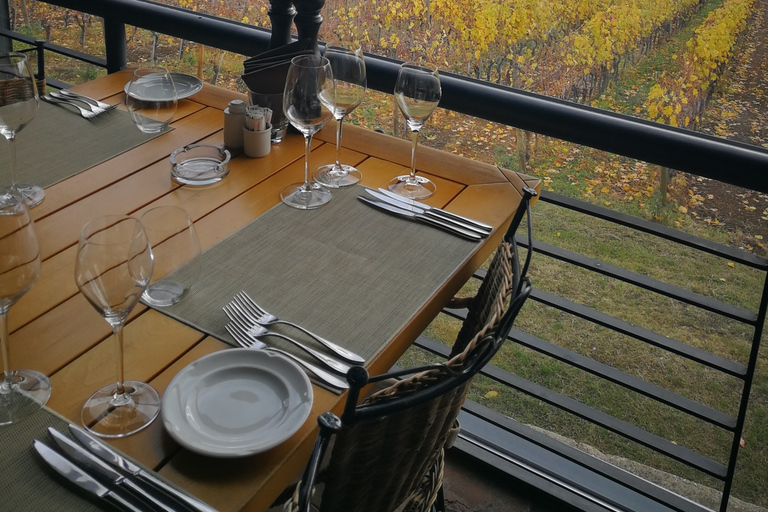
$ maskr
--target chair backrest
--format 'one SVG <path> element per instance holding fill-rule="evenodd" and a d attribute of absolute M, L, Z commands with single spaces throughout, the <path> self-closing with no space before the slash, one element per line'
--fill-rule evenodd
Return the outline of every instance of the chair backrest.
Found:
<path fill-rule="evenodd" d="M 472 317 L 460 350 L 445 363 L 392 372 L 371 378 L 363 367 L 353 367 L 349 373 L 350 390 L 340 425 L 320 417 L 321 432 L 316 449 L 293 503 L 295 508 L 286 506 L 286 510 L 309 511 L 309 498 L 315 472 L 325 446 L 325 439 L 333 431 L 336 435 L 328 463 L 320 508 L 321 512 L 345 511 L 390 512 L 405 503 L 407 511 L 428 510 L 442 481 L 443 449 L 474 377 L 493 357 L 505 341 L 516 317 L 531 291 L 530 280 L 521 275 L 514 234 L 535 192 L 529 188 L 504 238 L 488 271 L 489 284 L 484 284 L 469 309 Z M 391 383 L 369 396 L 358 406 L 358 400 L 362 389 L 370 383 Z"/>

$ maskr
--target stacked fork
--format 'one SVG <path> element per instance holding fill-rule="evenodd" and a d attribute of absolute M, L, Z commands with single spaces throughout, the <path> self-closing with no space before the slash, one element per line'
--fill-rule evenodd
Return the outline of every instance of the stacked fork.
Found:
<path fill-rule="evenodd" d="M 89 97 L 63 89 L 58 92 L 51 92 L 40 97 L 45 101 L 55 104 L 70 106 L 75 108 L 79 111 L 80 115 L 86 119 L 92 119 L 102 115 L 117 107 L 117 105 L 111 105 Z"/>
<path fill-rule="evenodd" d="M 346 375 L 350 367 L 345 363 L 311 348 L 292 338 L 281 333 L 271 331 L 266 327 L 278 323 L 289 325 L 303 332 L 317 341 L 332 352 L 337 357 L 349 363 L 356 364 L 362 364 L 366 361 L 358 355 L 323 338 L 296 324 L 282 320 L 268 313 L 263 309 L 244 292 L 240 292 L 223 309 L 231 322 L 225 327 L 238 344 L 244 347 L 260 349 L 267 348 L 260 339 L 265 336 L 275 336 L 290 342 L 329 368 L 341 375 Z M 334 387 L 345 389 L 349 386 L 345 382 L 332 374 L 305 361 L 292 354 L 273 348 L 268 348 L 287 356 L 300 364 L 313 373 L 321 380 Z"/>

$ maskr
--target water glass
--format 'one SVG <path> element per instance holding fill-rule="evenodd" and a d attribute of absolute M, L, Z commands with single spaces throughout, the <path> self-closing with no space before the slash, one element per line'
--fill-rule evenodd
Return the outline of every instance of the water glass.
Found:
<path fill-rule="evenodd" d="M 140 219 L 150 243 L 154 256 L 154 271 L 149 285 L 142 295 L 142 302 L 152 306 L 169 306 L 182 300 L 188 293 L 199 277 L 201 266 L 201 246 L 192 219 L 185 209 L 174 206 L 160 206 L 151 209 L 142 215 Z"/>
<path fill-rule="evenodd" d="M 128 85 L 126 97 L 126 106 L 134 123 L 143 133 L 158 133 L 167 129 L 176 112 L 178 102 L 176 89 L 171 75 L 167 69 L 162 67 L 136 68 Z"/>

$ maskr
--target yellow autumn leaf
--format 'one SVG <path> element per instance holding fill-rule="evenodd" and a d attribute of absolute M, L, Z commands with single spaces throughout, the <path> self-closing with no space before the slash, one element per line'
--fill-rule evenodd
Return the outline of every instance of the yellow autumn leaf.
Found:
<path fill-rule="evenodd" d="M 735 263 L 733 262 L 729 262 L 727 263 L 728 267 L 733 268 L 735 268 Z"/>
<path fill-rule="evenodd" d="M 487 399 L 491 399 L 496 397 L 497 395 L 498 397 L 498 392 L 494 391 L 489 391 L 483 396 Z"/>

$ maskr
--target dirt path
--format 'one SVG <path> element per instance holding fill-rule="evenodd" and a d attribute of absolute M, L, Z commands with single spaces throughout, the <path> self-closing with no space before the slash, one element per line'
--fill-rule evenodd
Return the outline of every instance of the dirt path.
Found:
<path fill-rule="evenodd" d="M 755 13 L 749 19 L 747 31 L 737 47 L 736 54 L 721 81 L 702 122 L 702 131 L 733 140 L 768 148 L 768 123 L 766 119 L 768 111 L 768 47 L 765 43 L 768 38 L 768 0 L 758 0 Z M 730 231 L 735 228 L 743 233 L 742 242 L 746 248 L 752 247 L 756 253 L 768 255 L 768 195 L 723 184 L 712 180 L 697 178 L 691 187 L 703 200 L 700 205 L 692 207 L 689 211 L 703 220 L 721 223 Z"/>

